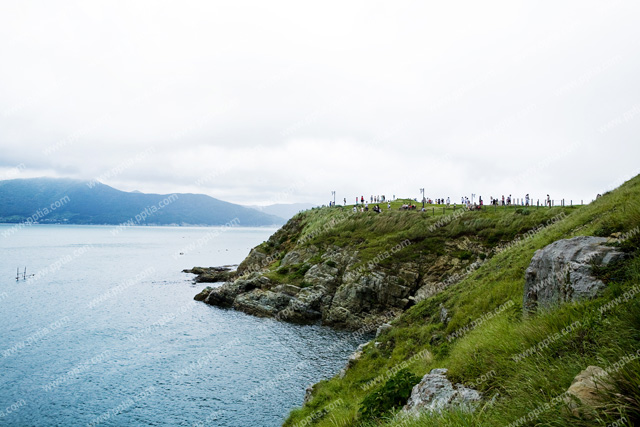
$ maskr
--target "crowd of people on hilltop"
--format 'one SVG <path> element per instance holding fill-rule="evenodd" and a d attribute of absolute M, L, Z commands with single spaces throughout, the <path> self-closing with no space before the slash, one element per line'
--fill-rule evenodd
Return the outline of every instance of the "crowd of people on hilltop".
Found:
<path fill-rule="evenodd" d="M 379 195 L 377 196 L 371 195 L 368 203 L 383 203 L 387 200 L 385 195 Z M 364 205 L 366 201 L 366 199 L 361 194 L 360 198 L 356 197 L 355 200 L 356 200 L 355 204 L 357 205 L 359 204 Z M 344 200 L 345 206 L 346 204 L 346 197 Z"/>
<path fill-rule="evenodd" d="M 369 211 L 369 204 L 377 203 L 372 209 L 375 213 L 380 213 L 384 210 L 380 206 L 381 203 L 387 203 L 387 209 L 391 210 L 391 201 L 387 199 L 385 195 L 381 195 L 377 196 L 371 195 L 367 201 L 363 195 L 355 198 L 355 204 L 353 207 L 353 212 L 365 212 Z M 511 194 L 507 196 L 503 195 L 499 198 L 490 196 L 489 205 L 498 206 L 531 206 L 533 203 L 528 193 L 522 198 L 513 198 Z M 479 210 L 483 208 L 484 202 L 482 196 L 479 196 L 477 202 L 466 196 L 461 196 L 461 205 L 469 210 Z M 450 197 L 433 199 L 424 197 L 422 201 L 425 204 L 430 204 L 451 206 L 451 202 Z M 416 210 L 416 205 L 412 203 L 406 203 L 401 205 L 400 210 Z M 545 206 L 552 207 L 552 202 L 548 193 L 545 200 L 543 200 Z M 329 207 L 335 206 L 335 202 L 329 201 Z M 343 200 L 344 206 L 348 205 L 345 197 Z M 453 203 L 454 210 L 457 204 Z M 426 211 L 423 206 L 422 211 Z M 395 200 L 395 194 L 392 199 Z"/>
<path fill-rule="evenodd" d="M 360 212 L 365 212 L 369 211 L 369 203 L 364 201 L 364 205 L 360 205 Z M 373 212 L 380 213 L 382 213 L 382 208 L 380 208 L 379 204 L 377 204 L 372 208 Z M 354 213 L 358 212 L 358 207 L 359 206 L 355 205 L 353 207 L 353 211 Z M 388 203 L 388 209 L 391 209 L 391 205 L 392 204 Z"/>

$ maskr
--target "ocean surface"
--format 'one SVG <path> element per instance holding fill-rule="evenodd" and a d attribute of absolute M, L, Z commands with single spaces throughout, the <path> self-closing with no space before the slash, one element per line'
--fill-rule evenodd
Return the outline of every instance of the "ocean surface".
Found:
<path fill-rule="evenodd" d="M 359 343 L 349 334 L 318 326 L 297 326 L 206 305 L 192 299 L 205 285 L 192 283 L 193 275 L 180 272 L 194 266 L 213 266 L 240 263 L 252 247 L 267 239 L 275 230 L 262 228 L 139 227 L 33 225 L 22 228 L 0 223 L 0 425 L 21 426 L 64 426 L 87 425 L 122 426 L 148 425 L 155 426 L 280 426 L 291 408 L 302 405 L 306 386 L 336 374 Z M 23 279 L 25 265 L 29 277 Z M 16 267 L 22 276 L 16 280 Z"/>

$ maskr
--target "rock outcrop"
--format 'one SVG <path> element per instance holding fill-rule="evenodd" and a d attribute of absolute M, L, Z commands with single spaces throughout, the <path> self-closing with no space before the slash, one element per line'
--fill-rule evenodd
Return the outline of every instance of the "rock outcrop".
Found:
<path fill-rule="evenodd" d="M 212 283 L 221 282 L 225 282 L 231 280 L 236 276 L 236 271 L 232 268 L 236 266 L 222 266 L 220 267 L 210 267 L 206 268 L 200 267 L 194 267 L 191 269 L 183 270 L 184 273 L 196 274 L 195 282 L 208 282 Z"/>
<path fill-rule="evenodd" d="M 411 395 L 403 410 L 406 414 L 417 415 L 422 411 L 433 412 L 438 412 L 444 409 L 456 406 L 468 411 L 473 411 L 476 405 L 482 398 L 481 394 L 477 391 L 459 384 L 453 385 L 446 377 L 447 369 L 434 369 L 427 373 L 417 385 L 413 387 Z"/>
<path fill-rule="evenodd" d="M 325 242 L 311 237 L 317 235 L 307 230 L 303 215 L 292 219 L 262 244 L 252 249 L 235 271 L 224 271 L 220 269 L 194 269 L 189 272 L 200 274 L 197 281 L 225 281 L 222 286 L 206 288 L 195 298 L 208 304 L 235 309 L 259 316 L 270 316 L 285 321 L 303 324 L 318 323 L 339 328 L 356 330 L 368 325 L 384 323 L 419 301 L 441 291 L 444 287 L 441 281 L 442 277 L 462 277 L 456 273 L 473 263 L 472 255 L 484 251 L 481 243 L 466 236 L 441 242 L 435 242 L 434 247 L 443 248 L 437 251 L 419 251 L 406 255 L 414 250 L 409 241 L 401 247 L 404 255 L 395 261 L 392 257 L 393 251 L 384 252 L 370 260 L 361 258 L 359 250 L 363 242 L 354 242 L 353 246 L 338 246 L 329 239 Z M 452 254 L 461 252 L 469 253 L 469 257 L 462 259 Z"/>
<path fill-rule="evenodd" d="M 435 262 L 404 262 L 396 264 L 391 268 L 381 268 L 376 265 L 367 265 L 363 267 L 357 251 L 330 245 L 321 249 L 313 244 L 281 252 L 277 255 L 267 255 L 255 247 L 224 285 L 204 289 L 196 298 L 212 305 L 237 309 L 253 315 L 274 317 L 280 320 L 302 324 L 320 323 L 331 326 L 355 330 L 367 325 L 384 323 L 390 319 L 389 313 L 398 314 L 415 303 L 416 291 L 428 281 L 435 281 L 442 271 L 453 270 L 460 266 L 460 260 L 445 255 L 440 258 L 428 253 L 423 258 Z M 283 283 L 270 279 L 271 266 L 279 260 L 278 270 L 285 274 L 300 274 L 297 284 Z M 206 271 L 210 277 L 215 271 Z"/>
<path fill-rule="evenodd" d="M 194 297 L 194 300 L 199 301 L 205 301 L 211 292 L 213 288 L 211 287 L 207 287 L 204 289 Z"/>
<path fill-rule="evenodd" d="M 532 312 L 540 308 L 552 307 L 561 303 L 593 298 L 605 287 L 604 283 L 593 276 L 591 267 L 607 265 L 623 257 L 624 253 L 613 247 L 605 245 L 607 238 L 583 236 L 557 241 L 546 246 L 535 253 L 525 273 L 525 283 L 523 307 L 526 312 Z"/>
<path fill-rule="evenodd" d="M 606 403 L 603 393 L 612 389 L 611 379 L 608 373 L 603 369 L 597 366 L 589 366 L 575 377 L 571 385 L 567 391 L 567 395 L 564 400 L 568 407 L 574 415 L 578 416 L 589 415 L 585 409 L 590 408 L 596 408 Z"/>

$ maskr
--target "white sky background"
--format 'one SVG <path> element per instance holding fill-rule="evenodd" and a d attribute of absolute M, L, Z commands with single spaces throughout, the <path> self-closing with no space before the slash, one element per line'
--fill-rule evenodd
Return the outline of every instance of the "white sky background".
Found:
<path fill-rule="evenodd" d="M 421 186 L 429 197 L 492 196 L 508 195 L 589 200 L 640 172 L 640 4 L 636 1 L 514 2 L 327 2 L 96 1 L 57 2 L 1 1 L 0 6 L 0 179 L 41 176 L 53 176 L 95 179 L 125 191 L 203 193 L 232 202 L 251 204 L 307 202 L 325 204 L 335 189 L 339 200 L 379 194 L 418 197 Z"/>

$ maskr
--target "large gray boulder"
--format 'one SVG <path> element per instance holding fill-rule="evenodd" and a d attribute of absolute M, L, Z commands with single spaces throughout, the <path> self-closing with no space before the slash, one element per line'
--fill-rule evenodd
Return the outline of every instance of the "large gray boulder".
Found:
<path fill-rule="evenodd" d="M 613 247 L 604 245 L 606 238 L 586 236 L 581 236 L 568 239 L 558 240 L 537 251 L 534 255 L 525 273 L 525 284 L 523 306 L 525 313 L 532 312 L 540 308 L 553 306 L 566 302 L 594 298 L 606 286 L 603 282 L 595 278 L 592 273 L 592 265 L 600 266 L 609 264 L 624 257 L 624 253 Z"/>
<path fill-rule="evenodd" d="M 427 373 L 417 385 L 413 387 L 411 395 L 403 410 L 405 412 L 412 415 L 418 415 L 421 411 L 432 412 L 438 412 L 444 409 L 455 406 L 468 411 L 473 411 L 476 405 L 481 399 L 481 394 L 477 391 L 459 384 L 453 385 L 446 377 L 447 369 L 434 369 Z"/>

